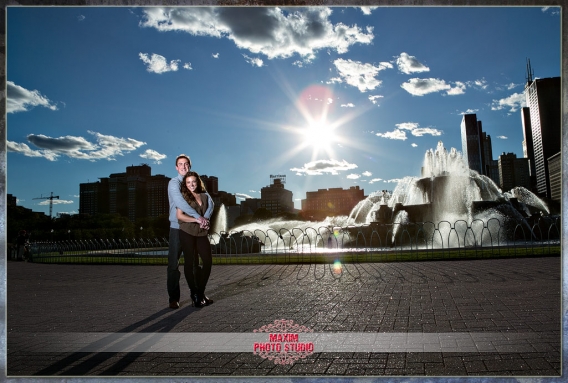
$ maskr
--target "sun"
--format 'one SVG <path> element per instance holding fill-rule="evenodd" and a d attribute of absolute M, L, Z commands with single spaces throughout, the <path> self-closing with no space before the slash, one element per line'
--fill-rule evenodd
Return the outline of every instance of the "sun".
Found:
<path fill-rule="evenodd" d="M 304 139 L 303 146 L 310 146 L 317 150 L 330 151 L 332 144 L 336 141 L 336 137 L 334 133 L 334 129 L 328 124 L 324 121 L 318 121 L 310 123 L 303 131 Z"/>

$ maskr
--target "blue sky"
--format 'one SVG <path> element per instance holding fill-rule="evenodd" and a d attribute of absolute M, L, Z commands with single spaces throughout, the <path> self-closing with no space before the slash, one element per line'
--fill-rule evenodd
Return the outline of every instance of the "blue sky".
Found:
<path fill-rule="evenodd" d="M 475 113 L 492 139 L 494 160 L 504 151 L 523 156 L 520 107 L 524 106 L 525 59 L 529 58 L 536 78 L 557 77 L 561 74 L 560 7 L 389 7 L 241 8 L 185 7 L 181 8 L 107 7 L 7 7 L 7 192 L 17 196 L 19 205 L 48 213 L 48 201 L 33 198 L 55 194 L 53 213 L 77 213 L 79 208 L 79 184 L 124 171 L 127 166 L 148 163 L 154 173 L 175 176 L 174 158 L 182 152 L 192 157 L 194 171 L 219 178 L 219 189 L 238 195 L 237 202 L 247 197 L 260 198 L 260 189 L 270 184 L 270 174 L 286 174 L 286 188 L 292 191 L 297 209 L 307 192 L 323 188 L 360 186 L 367 196 L 376 190 L 394 190 L 397 178 L 419 176 L 425 151 L 436 148 L 438 140 L 461 151 L 460 125 L 462 113 Z"/>

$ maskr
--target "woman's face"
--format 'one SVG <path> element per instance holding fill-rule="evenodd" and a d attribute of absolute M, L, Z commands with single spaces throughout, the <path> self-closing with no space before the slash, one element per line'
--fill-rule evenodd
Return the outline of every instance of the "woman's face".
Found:
<path fill-rule="evenodd" d="M 191 192 L 195 192 L 195 191 L 197 188 L 198 182 L 196 177 L 195 176 L 191 176 L 186 178 L 186 186 Z"/>

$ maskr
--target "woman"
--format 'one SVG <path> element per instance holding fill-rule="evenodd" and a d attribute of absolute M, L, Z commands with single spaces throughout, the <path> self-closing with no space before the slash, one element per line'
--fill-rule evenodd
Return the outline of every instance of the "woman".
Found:
<path fill-rule="evenodd" d="M 177 217 L 180 224 L 180 242 L 185 257 L 184 272 L 191 293 L 192 305 L 196 307 L 202 307 L 213 303 L 214 302 L 205 295 L 205 287 L 211 272 L 212 260 L 212 256 L 210 244 L 208 237 L 208 228 L 202 228 L 196 219 L 183 213 L 180 209 L 177 209 Z M 183 197 L 188 203 L 192 207 L 203 217 L 208 207 L 208 199 L 202 182 L 197 172 L 189 171 L 183 178 L 180 186 L 180 190 Z M 198 254 L 201 258 L 202 262 L 202 267 L 199 266 L 199 259 Z"/>

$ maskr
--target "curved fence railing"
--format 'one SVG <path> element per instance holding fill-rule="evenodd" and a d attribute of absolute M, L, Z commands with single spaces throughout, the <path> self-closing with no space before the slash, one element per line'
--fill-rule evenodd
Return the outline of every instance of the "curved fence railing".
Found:
<path fill-rule="evenodd" d="M 373 223 L 365 225 L 341 227 L 329 226 L 311 227 L 308 222 L 304 227 L 234 231 L 208 234 L 216 263 L 291 263 L 298 262 L 315 263 L 339 261 L 346 262 L 364 262 L 495 257 L 560 254 L 560 240 L 561 234 L 560 217 L 541 217 L 532 221 L 500 220 L 493 218 L 487 221 L 475 220 L 468 222 L 462 220 L 454 221 L 383 224 Z M 34 262 L 157 264 L 167 264 L 168 242 L 167 238 L 141 239 L 112 239 L 70 240 L 55 242 L 35 242 L 30 244 L 27 259 Z M 11 260 L 16 256 L 14 248 L 10 255 Z"/>

